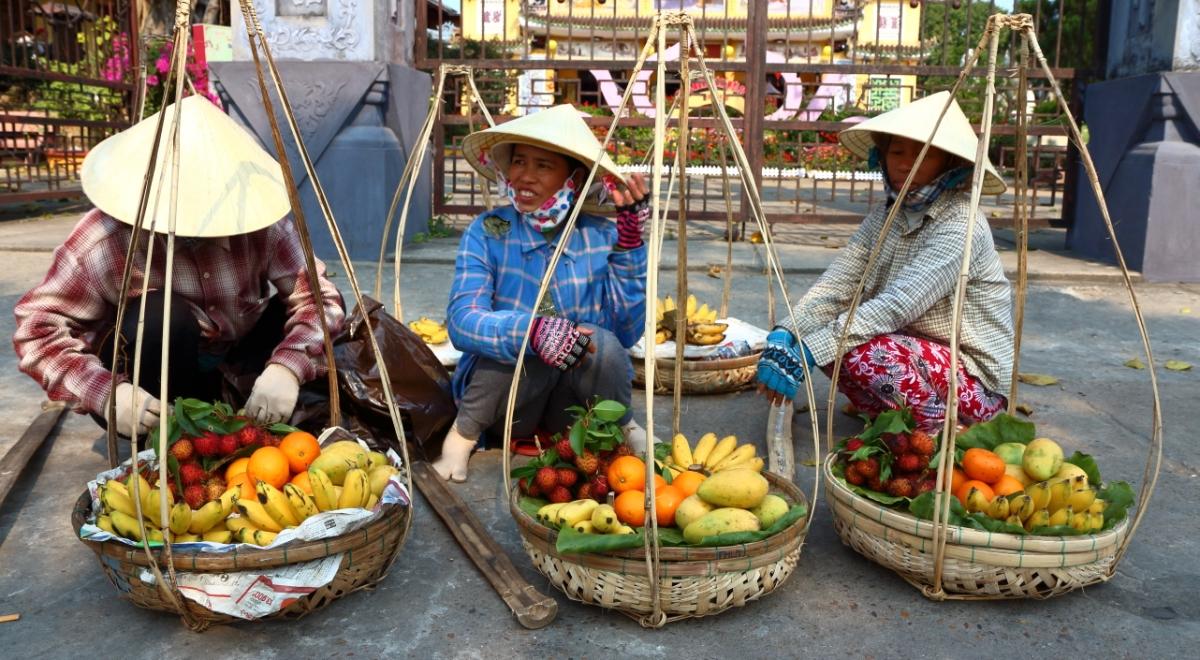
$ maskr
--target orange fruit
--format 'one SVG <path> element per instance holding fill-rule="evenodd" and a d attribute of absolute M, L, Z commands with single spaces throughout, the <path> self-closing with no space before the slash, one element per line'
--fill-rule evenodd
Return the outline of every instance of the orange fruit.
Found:
<path fill-rule="evenodd" d="M 980 448 L 969 448 L 963 455 L 962 464 L 963 470 L 970 479 L 978 480 L 988 484 L 995 484 L 1005 473 L 1005 464 L 1002 458 L 993 452 Z"/>
<path fill-rule="evenodd" d="M 309 473 L 306 471 L 295 474 L 292 478 L 289 483 L 293 484 L 306 493 L 311 496 L 313 492 L 311 484 L 309 480 Z"/>
<path fill-rule="evenodd" d="M 260 480 L 279 488 L 286 484 L 291 475 L 289 468 L 288 456 L 280 449 L 276 447 L 262 447 L 255 451 L 250 457 L 246 472 L 251 482 L 255 483 Z"/>
<path fill-rule="evenodd" d="M 996 496 L 1008 496 L 1014 493 L 1020 492 L 1024 490 L 1024 485 L 1017 479 L 1005 473 L 993 486 L 993 491 Z"/>
<path fill-rule="evenodd" d="M 296 431 L 288 434 L 282 439 L 278 447 L 286 456 L 292 473 L 305 473 L 310 465 L 320 453 L 320 447 L 316 437 L 309 433 L 302 431 Z"/>
<path fill-rule="evenodd" d="M 645 524 L 644 492 L 640 490 L 626 490 L 616 497 L 613 504 L 618 519 L 623 523 L 632 527 L 641 527 Z"/>
<path fill-rule="evenodd" d="M 234 475 L 233 478 L 227 480 L 227 489 L 237 486 L 240 487 L 239 498 L 252 499 L 256 499 L 256 494 L 253 481 L 252 483 L 247 472 L 243 471 Z"/>
<path fill-rule="evenodd" d="M 672 485 L 665 485 L 655 491 L 655 514 L 657 522 L 660 527 L 673 526 L 675 521 L 675 512 L 679 505 L 687 496 L 678 488 Z"/>
<path fill-rule="evenodd" d="M 961 503 L 966 507 L 967 496 L 971 488 L 978 488 L 989 502 L 996 496 L 993 490 L 988 484 L 978 480 L 968 480 L 961 485 L 954 493 Z"/>
<path fill-rule="evenodd" d="M 965 472 L 957 466 L 953 466 L 953 473 L 950 491 L 952 493 L 957 493 L 961 486 L 969 480 Z"/>
<path fill-rule="evenodd" d="M 606 474 L 610 489 L 619 494 L 635 490 L 640 491 L 644 488 L 646 467 L 642 460 L 632 455 L 618 457 L 610 465 Z"/>
<path fill-rule="evenodd" d="M 654 482 L 656 490 L 668 485 L 664 477 L 656 473 L 654 476 Z"/>
<path fill-rule="evenodd" d="M 706 478 L 702 473 L 694 471 L 688 470 L 681 473 L 675 477 L 671 484 L 683 492 L 686 497 L 695 494 L 699 486 Z"/>
<path fill-rule="evenodd" d="M 249 457 L 241 457 L 231 462 L 228 466 L 225 472 L 225 479 L 227 483 L 232 481 L 234 476 L 240 473 L 245 473 L 250 460 Z"/>

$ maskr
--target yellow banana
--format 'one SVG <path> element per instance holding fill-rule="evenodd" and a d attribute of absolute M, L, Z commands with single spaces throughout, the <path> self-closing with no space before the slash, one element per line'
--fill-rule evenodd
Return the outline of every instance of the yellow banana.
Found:
<path fill-rule="evenodd" d="M 702 335 L 718 335 L 723 336 L 728 327 L 728 324 L 722 323 L 697 323 L 688 329 L 695 334 Z"/>
<path fill-rule="evenodd" d="M 1100 531 L 1104 525 L 1104 517 L 1102 513 L 1090 512 L 1088 514 L 1088 531 L 1093 532 Z"/>
<path fill-rule="evenodd" d="M 706 302 L 696 310 L 695 314 L 689 317 L 689 321 L 694 317 L 695 323 L 700 324 L 706 322 L 709 314 L 709 308 Z"/>
<path fill-rule="evenodd" d="M 1018 527 L 1022 527 L 1023 523 L 1019 515 L 1013 514 L 1004 519 L 1007 524 L 1014 525 Z"/>
<path fill-rule="evenodd" d="M 1053 513 L 1058 511 L 1067 506 L 1067 501 L 1072 492 L 1072 487 L 1070 481 L 1060 481 L 1050 485 L 1049 489 L 1050 497 L 1047 509 Z"/>
<path fill-rule="evenodd" d="M 198 535 L 208 531 L 223 519 L 222 513 L 223 509 L 220 500 L 215 500 L 204 503 L 201 508 L 191 512 L 187 532 Z"/>
<path fill-rule="evenodd" d="M 157 543 L 165 543 L 165 538 L 162 531 L 157 529 L 148 529 L 145 537 L 148 542 Z"/>
<path fill-rule="evenodd" d="M 254 525 L 260 529 L 265 531 L 276 532 L 282 531 L 282 526 L 268 513 L 260 502 L 256 499 L 239 499 L 234 506 Z"/>
<path fill-rule="evenodd" d="M 169 526 L 172 533 L 177 535 L 187 533 L 191 522 L 192 515 L 192 511 L 188 505 L 184 502 L 179 502 L 172 506 L 169 516 Z"/>
<path fill-rule="evenodd" d="M 1081 511 L 1081 512 L 1073 514 L 1069 523 L 1072 528 L 1078 531 L 1085 532 L 1089 529 L 1089 514 L 1085 511 Z"/>
<path fill-rule="evenodd" d="M 372 451 L 368 453 L 368 466 L 364 469 L 368 469 L 369 472 L 381 467 L 387 466 L 389 465 L 387 457 L 383 452 Z"/>
<path fill-rule="evenodd" d="M 320 511 L 327 511 L 337 509 L 337 498 L 334 490 L 334 486 L 328 475 L 322 470 L 310 467 L 309 472 L 310 479 L 309 480 L 313 490 L 313 499 Z"/>
<path fill-rule="evenodd" d="M 264 547 L 270 544 L 278 534 L 263 530 L 246 527 L 233 533 L 234 538 L 240 542 Z"/>
<path fill-rule="evenodd" d="M 655 340 L 655 344 L 662 344 L 669 340 L 670 336 L 668 332 L 662 330 L 656 331 Z"/>
<path fill-rule="evenodd" d="M 147 519 L 158 523 L 161 519 L 161 491 L 155 488 L 143 491 L 142 502 L 142 515 Z M 168 489 L 167 493 L 168 511 L 176 505 Z"/>
<path fill-rule="evenodd" d="M 358 467 L 347 472 L 343 487 L 343 491 L 338 501 L 338 508 L 360 508 L 364 506 L 370 494 L 370 487 L 368 474 Z"/>
<path fill-rule="evenodd" d="M 611 533 L 620 526 L 614 508 L 607 504 L 601 504 L 594 508 L 591 517 L 591 522 L 595 532 L 604 534 Z"/>
<path fill-rule="evenodd" d="M 677 308 L 675 303 L 671 296 L 667 295 L 663 301 L 662 309 L 666 312 L 672 311 Z"/>
<path fill-rule="evenodd" d="M 135 506 L 131 498 L 123 488 L 117 488 L 107 484 L 100 492 L 100 499 L 103 506 L 110 514 L 114 512 L 120 512 L 128 516 L 136 518 L 137 514 Z"/>
<path fill-rule="evenodd" d="M 181 543 L 198 542 L 203 540 L 203 536 L 190 533 L 184 533 L 173 538 L 173 543 Z"/>
<path fill-rule="evenodd" d="M 588 499 L 572 501 L 557 512 L 556 521 L 559 526 L 574 526 L 575 524 L 584 520 L 589 520 L 594 510 L 599 504 L 596 500 Z"/>
<path fill-rule="evenodd" d="M 636 533 L 636 530 L 631 527 L 627 525 L 621 524 L 616 530 L 611 533 L 621 535 L 631 535 Z"/>
<path fill-rule="evenodd" d="M 717 443 L 717 437 L 715 433 L 707 433 L 700 438 L 692 452 L 693 464 L 703 466 L 709 455 Z M 683 467 L 692 467 L 690 465 Z"/>
<path fill-rule="evenodd" d="M 555 525 L 558 511 L 567 504 L 565 503 L 552 503 L 542 506 L 537 513 L 537 519 L 544 524 L 549 525 Z"/>
<path fill-rule="evenodd" d="M 1048 525 L 1054 527 L 1069 525 L 1074 514 L 1073 510 L 1069 506 L 1065 506 L 1051 513 L 1048 521 Z"/>
<path fill-rule="evenodd" d="M 1086 487 L 1084 489 L 1073 491 L 1068 498 L 1067 503 L 1070 506 L 1077 512 L 1086 512 L 1096 499 L 1096 491 L 1094 488 Z"/>
<path fill-rule="evenodd" d="M 585 534 L 591 534 L 595 533 L 594 526 L 590 520 L 583 520 L 574 524 L 572 527 L 575 531 Z"/>
<path fill-rule="evenodd" d="M 710 471 L 714 472 L 737 467 L 755 457 L 756 451 L 754 444 L 747 443 L 739 446 L 724 459 L 712 467 Z"/>
<path fill-rule="evenodd" d="M 207 542 L 226 544 L 230 543 L 232 539 L 232 532 L 228 530 L 210 530 L 202 535 L 203 540 Z"/>
<path fill-rule="evenodd" d="M 109 515 L 101 515 L 97 517 L 96 526 L 105 531 L 111 534 L 117 534 Z"/>
<path fill-rule="evenodd" d="M 302 522 L 308 518 L 319 513 L 317 506 L 310 496 L 294 484 L 289 483 L 284 486 L 283 492 L 291 509 L 297 516 L 298 522 Z"/>
<path fill-rule="evenodd" d="M 100 484 L 100 489 L 108 488 L 112 488 L 128 497 L 129 497 L 129 492 L 127 486 L 123 483 L 115 479 L 111 479 Z"/>
<path fill-rule="evenodd" d="M 733 452 L 738 444 L 736 436 L 731 435 L 725 437 L 720 440 L 707 456 L 704 464 L 710 471 Z"/>
<path fill-rule="evenodd" d="M 126 490 L 126 494 L 133 498 L 135 497 L 142 498 L 152 489 L 149 483 L 141 474 L 137 474 L 135 480 L 135 475 L 131 474 L 122 483 Z"/>
<path fill-rule="evenodd" d="M 1035 529 L 1048 526 L 1050 515 L 1047 509 L 1039 509 L 1032 514 L 1025 522 L 1025 529 L 1031 532 Z"/>
<path fill-rule="evenodd" d="M 222 510 L 221 519 L 227 518 L 233 510 L 234 504 L 240 496 L 241 489 L 239 485 L 228 489 L 216 500 L 221 503 Z"/>
<path fill-rule="evenodd" d="M 672 448 L 671 455 L 675 464 L 684 468 L 691 467 L 693 460 L 692 452 L 686 437 L 681 433 L 675 435 L 672 442 Z"/>
<path fill-rule="evenodd" d="M 1018 493 L 1010 498 L 1010 514 L 1015 514 L 1023 521 L 1028 519 L 1036 511 L 1032 497 L 1024 493 Z"/>
<path fill-rule="evenodd" d="M 1050 494 L 1049 489 L 1051 485 L 1047 482 L 1043 481 L 1028 486 L 1025 491 L 1033 500 L 1035 511 L 1047 508 L 1050 502 Z"/>
<path fill-rule="evenodd" d="M 966 507 L 969 512 L 986 512 L 990 506 L 990 503 L 982 491 L 976 488 L 972 487 L 968 492 L 967 496 Z"/>
<path fill-rule="evenodd" d="M 697 301 L 694 295 L 689 295 L 686 302 L 686 319 L 691 320 L 695 314 L 697 306 Z"/>
<path fill-rule="evenodd" d="M 757 456 L 738 466 L 739 467 L 744 467 L 758 472 L 762 472 L 765 466 L 765 462 L 763 458 Z"/>
<path fill-rule="evenodd" d="M 279 524 L 281 528 L 294 527 L 300 523 L 296 513 L 292 510 L 287 498 L 284 494 L 272 485 L 260 480 L 256 483 L 256 494 L 259 502 L 270 516 Z"/>
<path fill-rule="evenodd" d="M 241 516 L 233 516 L 225 520 L 225 524 L 228 531 L 233 532 L 235 535 L 244 528 L 257 529 L 249 520 L 248 518 Z"/>
<path fill-rule="evenodd" d="M 990 517 L 996 520 L 1005 520 L 1010 514 L 1010 503 L 1008 499 L 1004 497 L 995 497 L 988 506 L 987 512 Z"/>
<path fill-rule="evenodd" d="M 128 539 L 136 541 L 142 541 L 142 536 L 140 527 L 136 518 L 118 509 L 114 509 L 108 514 L 116 534 Z"/>
<path fill-rule="evenodd" d="M 688 333 L 687 342 L 696 345 L 706 346 L 720 344 L 725 338 L 724 334 L 704 334 Z"/>
<path fill-rule="evenodd" d="M 373 494 L 369 494 L 368 500 L 364 506 L 364 508 L 372 511 L 379 502 L 379 496 Z"/>
<path fill-rule="evenodd" d="M 1088 508 L 1088 512 L 1094 514 L 1103 514 L 1104 511 L 1108 503 L 1101 499 L 1095 499 L 1092 503 Z"/>

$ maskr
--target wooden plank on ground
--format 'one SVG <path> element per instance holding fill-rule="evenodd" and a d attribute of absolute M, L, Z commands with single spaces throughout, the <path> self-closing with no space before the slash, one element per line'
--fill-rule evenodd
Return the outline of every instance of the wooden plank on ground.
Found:
<path fill-rule="evenodd" d="M 21 436 L 0 461 L 0 506 L 2 506 L 8 494 L 32 457 L 53 431 L 65 410 L 65 406 L 58 402 L 45 402 L 41 413 L 34 419 Z"/>
<path fill-rule="evenodd" d="M 539 592 L 522 577 L 506 553 L 491 536 L 465 502 L 450 490 L 428 461 L 415 461 L 413 472 L 414 482 L 468 556 L 512 611 L 521 625 L 530 629 L 542 628 L 553 621 L 557 613 L 557 601 Z"/>

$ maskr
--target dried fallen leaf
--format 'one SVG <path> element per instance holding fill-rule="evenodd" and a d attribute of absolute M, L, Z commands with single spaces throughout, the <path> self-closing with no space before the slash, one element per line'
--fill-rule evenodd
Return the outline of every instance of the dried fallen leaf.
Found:
<path fill-rule="evenodd" d="M 1145 365 L 1139 358 L 1135 357 L 1125 362 L 1124 366 L 1134 369 L 1140 370 L 1145 369 Z"/>
<path fill-rule="evenodd" d="M 1033 415 L 1033 411 L 1032 407 L 1027 404 L 1023 403 L 1019 403 L 1015 406 L 1015 410 L 1019 412 L 1028 417 Z"/>
<path fill-rule="evenodd" d="M 708 276 L 714 278 L 720 278 L 723 270 L 722 266 L 713 264 L 709 266 L 707 273 Z"/>
<path fill-rule="evenodd" d="M 1189 307 L 1183 307 L 1178 311 L 1182 314 L 1191 314 L 1192 312 L 1191 308 Z"/>
<path fill-rule="evenodd" d="M 1018 377 L 1021 382 L 1037 386 L 1047 386 L 1059 383 L 1059 379 L 1050 375 L 1034 373 L 1020 373 Z"/>
<path fill-rule="evenodd" d="M 763 243 L 763 236 L 760 231 L 756 231 L 750 234 L 749 241 L 750 243 L 755 244 Z"/>
<path fill-rule="evenodd" d="M 1191 370 L 1192 366 L 1190 363 L 1177 360 L 1167 360 L 1164 365 L 1166 369 L 1174 371 L 1184 371 Z"/>
<path fill-rule="evenodd" d="M 805 461 L 801 461 L 801 465 L 808 467 L 815 467 L 819 464 L 816 461 L 812 460 L 803 460 Z"/>

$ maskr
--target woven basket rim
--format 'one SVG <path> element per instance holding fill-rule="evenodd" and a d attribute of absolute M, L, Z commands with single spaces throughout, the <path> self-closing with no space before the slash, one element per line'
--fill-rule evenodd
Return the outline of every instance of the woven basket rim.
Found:
<path fill-rule="evenodd" d="M 1113 528 L 1096 534 L 1060 537 L 993 533 L 955 525 L 947 525 L 947 545 L 984 548 L 993 551 L 1014 551 L 1018 553 L 1055 555 L 1090 552 L 1118 545 L 1125 536 L 1129 523 L 1128 516 Z M 932 539 L 935 525 L 930 521 L 919 519 L 908 513 L 889 508 L 855 494 L 831 473 L 836 454 L 829 454 L 823 465 L 827 497 L 838 501 L 865 519 L 917 538 Z"/>
<path fill-rule="evenodd" d="M 759 350 L 748 355 L 731 358 L 722 358 L 709 360 L 705 359 L 685 359 L 683 371 L 716 371 L 733 370 L 756 364 L 761 356 L 763 351 Z M 656 367 L 673 370 L 676 362 L 673 358 L 656 358 Z M 644 365 L 644 360 L 631 356 L 631 360 L 636 368 L 640 365 Z"/>
<path fill-rule="evenodd" d="M 176 569 L 191 572 L 233 572 L 282 566 L 310 561 L 355 549 L 372 542 L 393 525 L 403 525 L 405 516 L 411 515 L 411 504 L 385 506 L 382 515 L 359 528 L 342 535 L 313 541 L 293 541 L 277 548 L 248 549 L 225 552 L 192 551 L 173 549 L 171 555 Z M 142 547 L 128 545 L 115 541 L 96 541 L 80 538 L 81 542 L 92 548 L 98 555 L 111 557 L 145 567 L 151 565 Z M 86 488 L 75 504 L 70 519 L 77 535 L 91 509 L 91 496 Z M 150 549 L 156 561 L 162 561 L 162 547 Z M 398 545 L 403 545 L 408 535 L 407 531 L 400 536 Z"/>
<path fill-rule="evenodd" d="M 774 535 L 756 542 L 726 546 L 705 547 L 687 546 L 660 546 L 659 555 L 662 562 L 675 564 L 700 563 L 734 560 L 775 554 L 782 548 L 790 549 L 801 543 L 807 532 L 807 526 L 813 514 L 813 508 L 801 490 L 794 484 L 772 473 L 763 472 L 773 488 L 782 491 L 795 502 L 805 504 L 808 509 L 804 517 Z M 518 503 L 520 495 L 515 483 L 509 497 L 510 512 L 517 523 L 518 530 L 528 542 L 540 541 L 545 543 L 547 553 L 566 561 L 589 566 L 589 558 L 598 559 L 597 563 L 645 561 L 644 547 L 616 551 L 589 553 L 577 555 L 563 555 L 557 552 L 555 545 L 557 531 L 542 524 L 520 509 Z"/>

